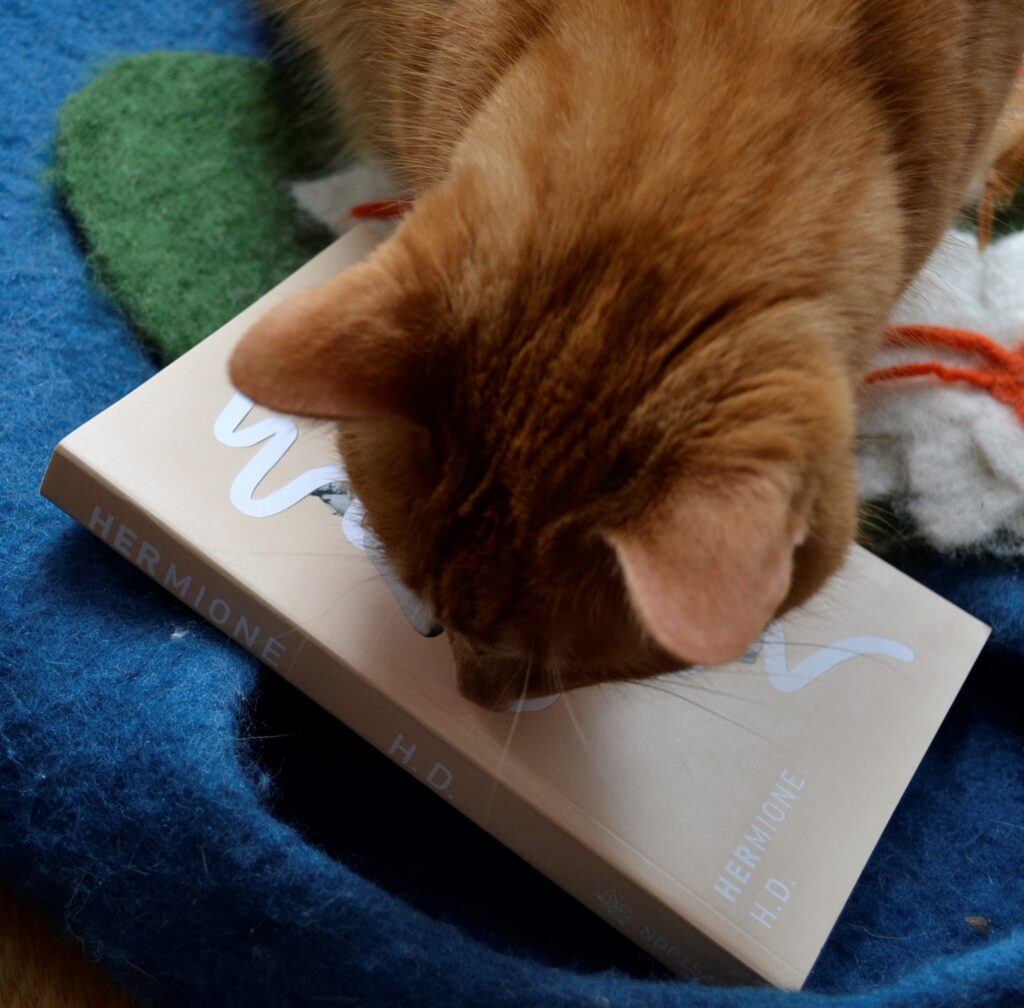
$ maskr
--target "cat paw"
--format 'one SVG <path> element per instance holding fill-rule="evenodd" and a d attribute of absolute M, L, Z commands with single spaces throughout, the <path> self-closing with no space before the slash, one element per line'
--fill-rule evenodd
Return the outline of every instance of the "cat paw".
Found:
<path fill-rule="evenodd" d="M 367 161 L 358 161 L 335 173 L 318 179 L 295 182 L 291 187 L 293 199 L 301 210 L 337 235 L 343 234 L 357 222 L 351 215 L 352 208 L 369 203 L 402 199 L 401 188 L 380 163 Z M 397 222 L 389 220 L 369 220 L 368 224 L 386 237 L 394 230 Z"/>

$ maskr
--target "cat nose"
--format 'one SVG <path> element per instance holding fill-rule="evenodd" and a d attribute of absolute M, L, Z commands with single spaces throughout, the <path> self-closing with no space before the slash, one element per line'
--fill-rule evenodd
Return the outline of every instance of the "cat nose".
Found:
<path fill-rule="evenodd" d="M 506 711 L 522 695 L 524 678 L 524 663 L 518 659 L 495 657 L 476 651 L 462 638 L 452 635 L 451 640 L 456 666 L 458 688 L 462 696 L 484 709 L 495 711 Z"/>
<path fill-rule="evenodd" d="M 506 684 L 496 681 L 483 680 L 476 677 L 464 677 L 460 674 L 458 682 L 458 687 L 462 696 L 483 709 L 495 712 L 500 712 L 508 710 L 518 697 L 518 691 L 507 688 Z"/>

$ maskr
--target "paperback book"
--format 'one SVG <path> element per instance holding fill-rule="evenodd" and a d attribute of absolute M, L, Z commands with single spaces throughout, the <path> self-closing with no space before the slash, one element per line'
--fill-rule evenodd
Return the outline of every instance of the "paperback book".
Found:
<path fill-rule="evenodd" d="M 359 226 L 184 356 L 59 443 L 45 475 L 43 493 L 116 551 L 424 783 L 678 974 L 721 983 L 765 983 L 792 989 L 802 986 L 872 850 L 988 635 L 981 623 L 856 546 L 839 575 L 808 605 L 772 625 L 742 660 L 722 668 L 685 670 L 649 683 L 609 684 L 524 703 L 506 712 L 485 712 L 459 696 L 447 640 L 409 593 L 391 577 L 352 494 L 328 425 L 272 414 L 234 391 L 225 367 L 233 347 L 252 323 L 288 294 L 324 281 L 369 255 L 379 238 Z"/>

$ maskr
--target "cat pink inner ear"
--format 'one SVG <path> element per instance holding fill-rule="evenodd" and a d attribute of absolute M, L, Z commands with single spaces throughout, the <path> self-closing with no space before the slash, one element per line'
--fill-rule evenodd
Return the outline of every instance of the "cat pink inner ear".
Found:
<path fill-rule="evenodd" d="M 386 285 L 378 283 L 375 293 L 372 279 L 356 269 L 316 288 L 292 296 L 271 310 L 245 334 L 232 355 L 229 366 L 231 382 L 254 401 L 280 412 L 330 419 L 394 416 L 413 417 L 420 378 L 410 352 L 408 336 L 401 332 L 386 302 Z"/>
<path fill-rule="evenodd" d="M 649 633 L 664 649 L 685 663 L 716 666 L 740 658 L 770 621 L 790 589 L 794 550 L 804 534 L 792 526 L 790 498 L 767 480 L 746 480 L 734 487 L 711 494 L 695 489 L 679 494 L 666 511 L 642 530 L 607 534 L 621 564 L 632 605 Z"/>

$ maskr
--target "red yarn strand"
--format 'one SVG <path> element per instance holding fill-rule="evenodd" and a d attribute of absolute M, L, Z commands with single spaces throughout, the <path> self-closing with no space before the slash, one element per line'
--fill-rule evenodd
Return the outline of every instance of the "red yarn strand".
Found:
<path fill-rule="evenodd" d="M 351 208 L 350 217 L 359 220 L 371 219 L 382 220 L 394 219 L 403 215 L 412 207 L 412 201 L 407 199 L 373 201 L 357 205 Z"/>
<path fill-rule="evenodd" d="M 1009 350 L 980 333 L 947 327 L 918 325 L 892 327 L 886 331 L 886 340 L 890 345 L 899 347 L 934 346 L 982 357 L 989 366 L 985 368 L 952 367 L 935 361 L 909 363 L 878 369 L 868 374 L 865 379 L 866 384 L 921 377 L 933 377 L 948 383 L 965 382 L 985 391 L 999 401 L 1012 407 L 1024 424 L 1024 344 Z"/>

